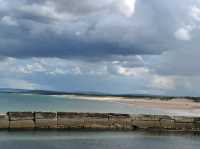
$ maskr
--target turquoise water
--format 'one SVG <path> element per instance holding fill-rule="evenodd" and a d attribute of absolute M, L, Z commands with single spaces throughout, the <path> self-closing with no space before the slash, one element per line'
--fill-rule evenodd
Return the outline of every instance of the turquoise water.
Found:
<path fill-rule="evenodd" d="M 149 134 L 141 132 L 0 132 L 0 148 L 3 149 L 62 149 L 148 149 L 190 149 L 199 149 L 200 143 L 200 136 L 188 135 L 183 135 Z"/>
<path fill-rule="evenodd" d="M 110 102 L 102 101 L 95 101 L 91 100 L 75 99 L 66 97 L 66 98 L 57 97 L 57 96 L 36 95 L 13 94 L 10 94 L 0 93 L 0 112 L 15 111 L 57 111 L 78 112 L 104 112 L 125 113 L 145 113 L 156 114 L 161 113 L 163 112 L 157 109 L 148 109 L 142 108 L 132 107 L 127 104 L 114 103 Z"/>

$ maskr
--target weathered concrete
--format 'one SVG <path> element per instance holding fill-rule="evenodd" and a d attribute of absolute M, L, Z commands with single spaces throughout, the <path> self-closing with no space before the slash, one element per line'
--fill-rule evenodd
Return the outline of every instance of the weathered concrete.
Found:
<path fill-rule="evenodd" d="M 58 126 L 59 128 L 76 129 L 108 129 L 110 128 L 110 124 L 108 120 L 108 114 L 90 113 L 79 113 L 73 112 L 69 113 L 65 112 L 59 112 L 57 113 L 58 119 Z"/>
<path fill-rule="evenodd" d="M 158 121 L 148 121 L 138 120 L 134 120 L 133 122 L 133 126 L 137 127 L 135 128 L 146 129 L 159 129 L 160 127 L 160 122 Z"/>
<path fill-rule="evenodd" d="M 9 119 L 7 114 L 1 113 L 0 116 L 0 129 L 8 129 L 9 127 Z"/>
<path fill-rule="evenodd" d="M 34 113 L 30 112 L 10 112 L 8 113 L 9 119 L 9 128 L 12 129 L 33 129 L 35 128 L 34 117 Z"/>
<path fill-rule="evenodd" d="M 18 121 L 10 121 L 10 123 L 9 128 L 12 129 L 34 129 L 35 128 L 35 124 L 34 124 L 33 120 L 22 120 Z"/>
<path fill-rule="evenodd" d="M 103 129 L 102 130 L 106 129 L 110 129 L 110 123 L 108 119 L 108 114 L 91 113 L 86 113 L 84 119 L 84 128 L 89 129 L 101 129 L 99 130 Z"/>
<path fill-rule="evenodd" d="M 125 114 L 103 113 L 88 113 L 66 112 L 9 112 L 6 114 L 0 114 L 0 129 L 41 129 L 73 129 L 110 130 L 133 130 L 137 129 L 148 130 L 171 131 L 175 131 L 200 132 L 200 117 L 190 117 L 176 116 L 154 115 L 133 115 Z"/>
<path fill-rule="evenodd" d="M 34 118 L 34 113 L 32 112 L 8 112 L 9 120 L 11 121 L 26 120 L 33 120 Z"/>
<path fill-rule="evenodd" d="M 127 130 L 131 130 L 133 129 L 132 124 L 132 117 L 128 114 L 109 114 L 109 122 L 111 129 Z"/>
<path fill-rule="evenodd" d="M 161 119 L 160 122 L 161 129 L 165 129 L 172 130 L 176 128 L 175 121 L 176 120 L 170 119 Z"/>
<path fill-rule="evenodd" d="M 84 123 L 83 116 L 84 118 L 84 113 L 80 113 L 70 112 L 69 113 L 65 112 L 58 112 L 57 115 L 57 120 L 58 128 L 69 129 L 79 129 L 84 127 Z"/>
<path fill-rule="evenodd" d="M 159 129 L 161 128 L 160 123 L 160 116 L 156 115 L 136 115 L 133 117 L 132 124 L 133 126 L 137 128 L 144 129 Z"/>
<path fill-rule="evenodd" d="M 35 127 L 39 129 L 52 128 L 57 128 L 57 113 L 53 112 L 36 112 L 35 115 Z"/>

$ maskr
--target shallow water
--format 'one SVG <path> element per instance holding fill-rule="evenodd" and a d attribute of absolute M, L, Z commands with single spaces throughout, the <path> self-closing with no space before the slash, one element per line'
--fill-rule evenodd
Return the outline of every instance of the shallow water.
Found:
<path fill-rule="evenodd" d="M 105 112 L 120 113 L 141 114 L 158 114 L 179 115 L 187 115 L 190 113 L 185 113 L 182 111 L 175 111 L 163 109 L 148 108 L 138 107 L 134 107 L 127 104 L 110 102 L 106 101 L 85 100 L 81 99 L 73 99 L 73 97 L 69 97 L 61 98 L 56 96 L 38 95 L 31 94 L 27 95 L 21 94 L 12 94 L 0 93 L 0 112 L 17 111 L 53 111 L 80 112 Z"/>
<path fill-rule="evenodd" d="M 0 148 L 5 149 L 46 149 L 148 149 L 161 149 L 159 148 L 166 149 L 199 149 L 200 143 L 200 136 L 189 135 L 159 134 L 151 134 L 140 132 L 69 132 L 44 132 L 37 132 L 39 131 L 33 132 L 9 132 L 3 131 L 5 132 L 0 132 Z"/>

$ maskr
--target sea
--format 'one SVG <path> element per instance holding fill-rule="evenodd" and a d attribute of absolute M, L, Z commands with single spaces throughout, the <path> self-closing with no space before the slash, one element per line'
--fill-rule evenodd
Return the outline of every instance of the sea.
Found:
<path fill-rule="evenodd" d="M 179 134 L 154 133 L 140 132 L 136 131 L 130 132 L 97 131 L 9 131 L 0 131 L 0 149 L 148 149 L 194 149 L 200 149 L 200 136 L 196 134 Z M 178 114 L 173 111 L 168 111 L 160 109 L 151 109 L 139 107 L 133 107 L 127 104 L 104 101 L 87 100 L 79 99 L 71 97 L 64 97 L 44 95 L 28 94 L 16 94 L 0 93 L 0 112 L 17 111 L 47 111 L 52 112 L 56 111 L 79 112 L 107 112 L 118 113 L 141 114 Z"/>
<path fill-rule="evenodd" d="M 199 149 L 200 145 L 200 136 L 196 135 L 186 134 L 168 134 L 137 132 L 107 132 L 109 131 L 101 132 L 95 132 L 65 131 L 35 131 L 31 131 L 11 132 L 5 131 L 0 133 L 0 148 L 3 149 Z"/>

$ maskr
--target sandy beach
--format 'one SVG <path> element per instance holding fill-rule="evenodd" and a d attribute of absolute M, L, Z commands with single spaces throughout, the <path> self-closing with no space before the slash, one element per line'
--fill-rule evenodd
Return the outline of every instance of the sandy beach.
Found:
<path fill-rule="evenodd" d="M 177 110 L 175 109 L 182 110 L 189 110 L 200 109 L 200 102 L 195 102 L 191 100 L 184 98 L 176 98 L 169 100 L 152 99 L 148 98 L 133 98 L 115 97 L 104 97 L 88 96 L 70 95 L 65 95 L 61 97 L 70 97 L 74 99 L 92 100 L 101 101 L 115 102 L 128 104 L 131 106 L 138 106 L 150 108 L 155 108 L 168 109 L 172 109 Z"/>
<path fill-rule="evenodd" d="M 189 99 L 183 98 L 175 98 L 170 100 L 166 100 L 145 98 L 133 98 L 117 97 L 103 96 L 105 97 L 89 96 L 69 95 L 63 95 L 57 97 L 77 99 L 85 100 L 111 102 L 123 104 L 125 104 L 130 107 L 138 109 L 137 108 L 145 109 L 148 111 L 159 111 L 161 112 L 156 112 L 156 114 L 178 115 L 183 116 L 200 116 L 200 102 L 195 102 Z"/>

